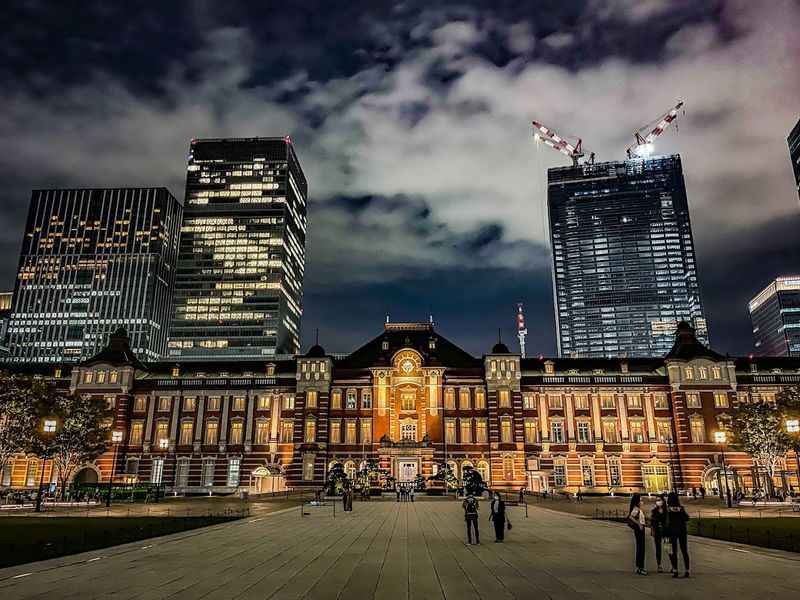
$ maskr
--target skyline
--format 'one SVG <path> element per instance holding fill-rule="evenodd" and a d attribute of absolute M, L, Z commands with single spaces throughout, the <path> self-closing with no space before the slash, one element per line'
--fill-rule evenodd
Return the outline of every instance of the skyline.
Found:
<path fill-rule="evenodd" d="M 86 7 L 81 31 L 54 39 L 54 60 L 45 73 L 24 24 L 41 19 L 45 32 L 58 20 L 58 12 L 17 7 L 7 54 L 13 59 L 0 73 L 9 86 L 2 94 L 10 110 L 2 117 L 2 138 L 17 150 L 2 159 L 11 177 L 3 193 L 4 230 L 0 246 L 8 259 L 0 264 L 0 284 L 11 290 L 31 188 L 48 187 L 164 185 L 177 197 L 183 197 L 184 156 L 190 138 L 291 135 L 310 181 L 309 234 L 302 350 L 313 344 L 315 328 L 328 351 L 347 351 L 381 325 L 387 312 L 393 320 L 424 320 L 432 313 L 439 329 L 477 355 L 487 351 L 501 326 L 506 343 L 514 347 L 515 302 L 525 302 L 529 355 L 556 354 L 548 249 L 546 244 L 545 185 L 547 168 L 567 163 L 548 149 L 537 150 L 530 136 L 530 119 L 538 118 L 566 133 L 578 133 L 601 160 L 622 159 L 632 131 L 684 97 L 688 115 L 656 144 L 657 154 L 681 153 L 697 250 L 699 276 L 714 348 L 725 353 L 747 354 L 753 346 L 746 303 L 774 277 L 796 273 L 800 252 L 795 241 L 800 218 L 785 138 L 797 120 L 800 77 L 790 66 L 800 47 L 790 33 L 800 22 L 800 12 L 793 3 L 777 2 L 760 9 L 729 2 L 701 2 L 664 11 L 662 2 L 626 3 L 580 3 L 527 13 L 451 4 L 416 14 L 413 1 L 401 10 L 355 5 L 338 15 L 313 5 L 280 15 L 276 24 L 247 19 L 247 7 L 233 7 L 216 14 L 208 6 L 156 19 L 144 9 L 124 25 L 115 8 Z M 317 43 L 300 34 L 326 19 L 354 19 L 364 27 L 327 27 Z M 181 28 L 187 26 L 169 53 L 161 44 L 148 51 L 146 41 Z M 118 43 L 101 30 L 101 22 L 123 27 Z M 265 49 L 286 45 L 272 57 Z"/>

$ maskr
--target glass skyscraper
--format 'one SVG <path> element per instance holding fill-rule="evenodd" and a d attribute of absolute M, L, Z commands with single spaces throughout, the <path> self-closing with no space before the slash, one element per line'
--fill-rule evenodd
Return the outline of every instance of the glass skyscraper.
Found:
<path fill-rule="evenodd" d="M 757 356 L 800 356 L 800 275 L 777 278 L 749 302 L 748 306 L 751 318 L 755 350 Z"/>
<path fill-rule="evenodd" d="M 298 352 L 304 275 L 307 203 L 307 182 L 289 138 L 245 138 L 241 139 L 201 139 L 192 141 L 188 159 L 186 193 L 175 289 L 174 316 L 170 333 L 168 356 L 184 360 L 214 357 L 224 359 L 259 359 Z"/>
<path fill-rule="evenodd" d="M 790 133 L 787 140 L 789 148 L 790 158 L 795 178 L 798 195 L 800 195 L 800 120 L 799 120 Z"/>
<path fill-rule="evenodd" d="M 554 298 L 559 352 L 561 356 L 599 357 L 610 356 L 656 356 L 666 354 L 672 346 L 677 323 L 684 319 L 694 327 L 699 340 L 708 345 L 708 333 L 700 296 L 689 213 L 680 157 L 674 155 L 549 169 L 548 174 L 548 204 L 553 262 Z"/>
<path fill-rule="evenodd" d="M 114 189 L 68 189 L 36 190 L 32 194 L 19 265 L 8 332 L 9 361 L 15 363 L 44 362 L 74 362 L 93 356 L 106 345 L 110 333 L 120 327 L 127 329 L 132 349 L 141 360 L 158 360 L 166 353 L 182 207 L 180 203 L 166 188 L 118 188 Z"/>

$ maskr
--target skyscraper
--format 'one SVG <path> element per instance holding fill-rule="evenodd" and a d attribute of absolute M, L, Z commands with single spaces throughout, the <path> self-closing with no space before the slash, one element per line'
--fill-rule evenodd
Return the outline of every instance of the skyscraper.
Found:
<path fill-rule="evenodd" d="M 548 201 L 553 262 L 554 295 L 559 353 L 563 356 L 654 356 L 667 354 L 673 343 L 676 326 L 682 319 L 692 324 L 699 340 L 708 344 L 708 335 L 699 290 L 689 213 L 680 157 L 675 155 L 554 168 L 548 171 Z"/>
<path fill-rule="evenodd" d="M 755 353 L 759 356 L 800 356 L 800 275 L 779 277 L 752 299 L 748 306 L 751 318 L 754 339 Z"/>
<path fill-rule="evenodd" d="M 108 334 L 121 326 L 126 328 L 134 352 L 143 360 L 158 360 L 166 351 L 182 206 L 166 188 L 117 188 L 113 189 L 69 189 L 37 190 L 33 192 L 23 241 L 8 333 L 9 361 L 15 363 L 77 361 L 95 355 L 107 342 Z"/>
<path fill-rule="evenodd" d="M 790 158 L 792 165 L 797 187 L 798 195 L 800 195 L 800 120 L 799 120 L 790 133 L 787 140 L 789 148 Z"/>
<path fill-rule="evenodd" d="M 186 195 L 177 272 L 173 322 L 170 333 L 169 356 L 183 359 L 213 357 L 233 359 L 256 359 L 298 352 L 305 257 L 307 182 L 289 138 L 193 139 L 188 159 Z"/>

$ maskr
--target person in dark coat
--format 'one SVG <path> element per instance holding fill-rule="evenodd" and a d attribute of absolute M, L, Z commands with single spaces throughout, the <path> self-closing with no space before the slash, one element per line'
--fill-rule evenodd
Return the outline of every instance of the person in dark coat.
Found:
<path fill-rule="evenodd" d="M 475 544 L 480 544 L 478 522 L 478 501 L 471 492 L 465 499 L 462 504 L 464 511 L 464 515 L 466 523 L 468 544 L 472 544 L 472 531 L 474 528 L 475 538 Z"/>
<path fill-rule="evenodd" d="M 628 518 L 627 516 L 628 524 L 634 532 L 636 573 L 640 575 L 647 575 L 647 571 L 644 569 L 645 559 L 645 529 L 646 521 L 644 513 L 641 508 L 641 498 L 639 493 L 634 493 L 631 498 Z"/>
<path fill-rule="evenodd" d="M 687 524 L 689 517 L 685 510 L 681 505 L 678 495 L 672 491 L 668 496 L 667 501 L 667 527 L 669 534 L 671 546 L 670 558 L 673 578 L 678 578 L 678 559 L 677 552 L 679 546 L 682 554 L 685 569 L 684 578 L 690 577 L 690 564 L 688 552 L 688 545 Z"/>
<path fill-rule="evenodd" d="M 491 512 L 489 517 L 494 526 L 495 534 L 496 537 L 495 542 L 500 543 L 504 541 L 505 528 L 507 520 L 505 503 L 498 492 L 495 492 L 491 501 L 490 508 Z"/>
<path fill-rule="evenodd" d="M 667 528 L 667 508 L 665 499 L 663 495 L 659 495 L 656 499 L 655 506 L 652 510 L 651 515 L 651 532 L 653 536 L 655 545 L 657 568 L 658 573 L 664 572 L 661 565 L 662 559 L 662 551 L 663 543 L 670 537 Z"/>

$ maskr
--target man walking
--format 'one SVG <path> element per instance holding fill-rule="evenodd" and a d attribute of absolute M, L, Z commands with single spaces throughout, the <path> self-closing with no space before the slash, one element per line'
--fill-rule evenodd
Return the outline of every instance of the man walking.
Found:
<path fill-rule="evenodd" d="M 496 537 L 495 542 L 500 544 L 504 539 L 505 527 L 507 521 L 505 503 L 498 492 L 495 492 L 491 501 L 490 508 L 491 512 L 490 519 L 493 523 Z"/>
<path fill-rule="evenodd" d="M 462 505 L 463 508 L 467 531 L 467 539 L 469 544 L 472 544 L 472 529 L 474 529 L 475 537 L 475 544 L 480 544 L 478 522 L 478 502 L 474 495 L 470 492 L 463 502 Z"/>

